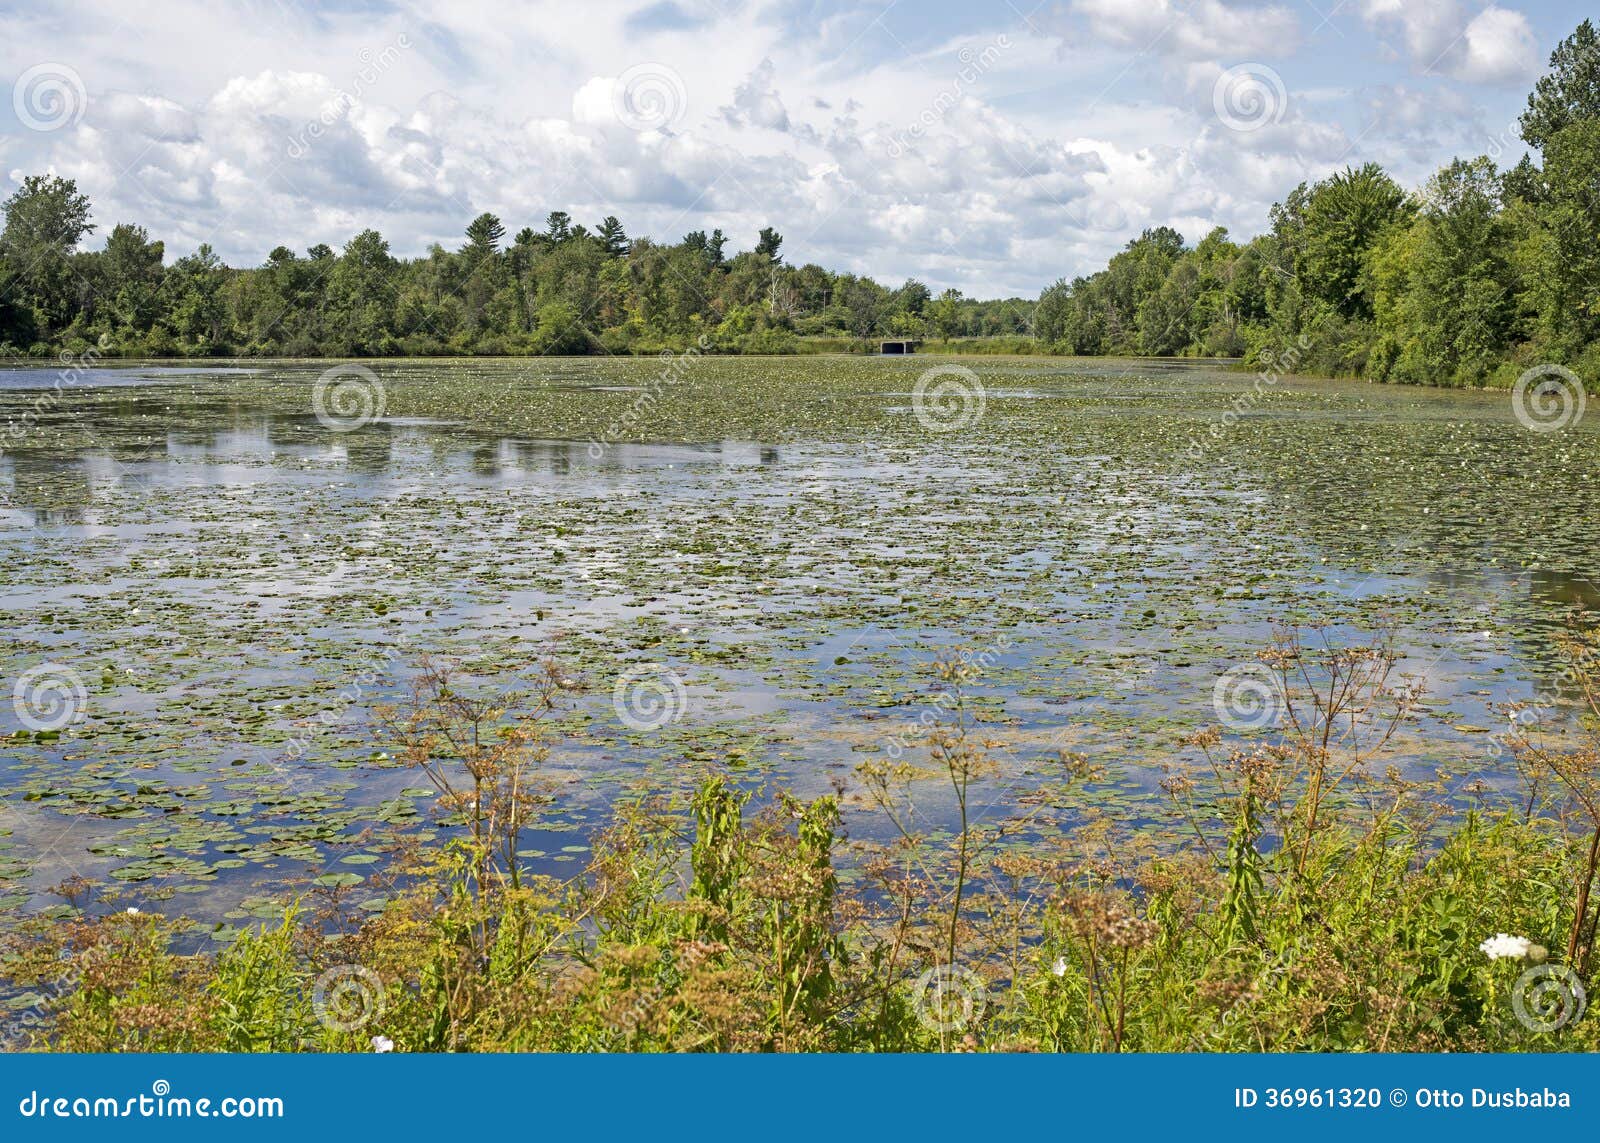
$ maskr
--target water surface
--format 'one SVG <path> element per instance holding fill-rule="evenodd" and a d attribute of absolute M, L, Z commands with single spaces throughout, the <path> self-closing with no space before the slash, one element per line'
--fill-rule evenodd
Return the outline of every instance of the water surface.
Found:
<path fill-rule="evenodd" d="M 423 653 L 458 658 L 481 687 L 517 690 L 552 655 L 580 686 L 566 696 L 548 766 L 561 812 L 529 840 L 526 859 L 548 872 L 572 871 L 616 798 L 685 791 L 710 768 L 813 796 L 840 785 L 856 837 L 879 828 L 862 809 L 853 771 L 863 758 L 923 755 L 907 729 L 934 700 L 932 661 L 967 650 L 989 663 L 972 703 L 1000 767 L 980 799 L 985 815 L 1027 814 L 1033 836 L 1071 825 L 1084 809 L 1029 797 L 1058 778 L 1064 749 L 1107 766 L 1094 811 L 1155 830 L 1168 816 L 1156 787 L 1184 732 L 1212 723 L 1215 678 L 1262 647 L 1274 623 L 1326 623 L 1337 640 L 1395 626 L 1405 678 L 1431 697 L 1391 759 L 1411 775 L 1443 773 L 1453 792 L 1510 790 L 1513 774 L 1495 743 L 1507 699 L 1545 697 L 1552 726 L 1567 713 L 1549 640 L 1573 605 L 1598 606 L 1600 436 L 1594 422 L 1543 435 L 1518 424 L 1507 395 L 1284 379 L 1252 397 L 1252 376 L 1202 365 L 970 358 L 985 388 L 981 417 L 944 432 L 917 417 L 916 380 L 932 359 L 901 359 L 612 360 L 369 362 L 383 399 L 354 427 L 313 400 L 322 364 L 90 370 L 59 386 L 57 369 L 0 371 L 0 560 L 4 686 L 51 665 L 82 683 L 81 716 L 57 733 L 34 733 L 1 703 L 0 871 L 11 910 L 41 906 L 44 890 L 72 872 L 122 885 L 126 900 L 228 923 L 269 912 L 286 879 L 339 875 L 358 883 L 385 862 L 395 832 L 432 833 L 427 783 L 393 765 L 372 709 L 400 698 Z M 617 678 L 632 669 L 681 681 L 679 717 L 655 728 L 629 727 L 613 703 Z M 917 809 L 933 826 L 948 825 L 948 803 L 932 782 Z"/>

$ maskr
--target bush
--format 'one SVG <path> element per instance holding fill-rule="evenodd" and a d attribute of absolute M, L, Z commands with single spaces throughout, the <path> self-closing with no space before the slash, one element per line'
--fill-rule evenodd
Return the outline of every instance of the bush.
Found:
<path fill-rule="evenodd" d="M 501 713 L 447 668 L 429 666 L 408 703 L 382 720 L 397 751 L 438 787 L 453 840 L 406 855 L 383 882 L 387 905 L 369 917 L 333 891 L 214 956 L 175 953 L 184 923 L 118 912 L 91 919 L 83 885 L 63 887 L 71 920 L 40 919 L 9 956 L 10 975 L 26 986 L 68 978 L 40 1002 L 49 1018 L 34 1047 L 81 1051 L 160 1050 L 504 1050 L 1592 1051 L 1600 1047 L 1600 1021 L 1571 1021 L 1576 994 L 1558 990 L 1595 961 L 1600 731 L 1566 751 L 1512 738 L 1534 790 L 1503 815 L 1471 810 L 1439 841 L 1437 790 L 1381 766 L 1388 741 L 1410 719 L 1416 696 L 1390 685 L 1398 655 L 1388 641 L 1310 648 L 1286 630 L 1260 656 L 1279 682 L 1287 733 L 1256 746 L 1226 745 L 1218 729 L 1191 734 L 1162 787 L 1195 843 L 1151 852 L 1094 825 L 1020 846 L 1011 824 L 967 818 L 965 793 L 993 771 L 965 696 L 979 676 L 970 662 L 939 664 L 942 720 L 927 731 L 927 765 L 961 812 L 951 832 L 927 834 L 910 827 L 925 772 L 880 759 L 858 769 L 886 840 L 855 843 L 851 878 L 841 878 L 839 801 L 760 792 L 724 772 L 706 776 L 683 817 L 661 799 L 625 801 L 593 844 L 586 873 L 568 882 L 520 871 L 518 837 L 555 797 L 537 783 L 546 721 L 567 682 L 552 664 L 528 714 L 494 727 Z M 1070 754 L 1049 799 L 1087 811 L 1116 781 Z M 1592 713 L 1600 718 L 1596 630 L 1575 628 L 1562 642 Z M 1559 985 L 1543 1031 L 1513 1009 L 1536 965 Z M 437 746 L 445 741 L 476 744 L 446 765 Z M 1350 727 L 1349 735 L 1323 738 L 1321 726 Z"/>

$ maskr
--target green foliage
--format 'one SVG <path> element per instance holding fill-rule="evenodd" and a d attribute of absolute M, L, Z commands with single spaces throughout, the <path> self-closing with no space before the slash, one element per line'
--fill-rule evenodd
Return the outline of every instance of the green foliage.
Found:
<path fill-rule="evenodd" d="M 76 347 L 123 355 L 355 355 L 489 353 L 646 353 L 695 345 L 704 332 L 714 353 L 856 352 L 883 337 L 938 338 L 965 351 L 1238 357 L 1253 365 L 1294 348 L 1295 369 L 1431 384 L 1508 383 L 1530 362 L 1584 365 L 1600 336 L 1600 35 L 1587 19 L 1556 47 L 1520 121 L 1523 137 L 1537 152 L 1502 174 L 1485 158 L 1454 160 L 1411 197 L 1374 163 L 1296 187 L 1271 209 L 1266 232 L 1239 243 L 1218 227 L 1192 247 L 1171 227 L 1148 228 L 1094 274 L 1054 282 L 1032 304 L 1021 299 L 976 300 L 911 279 L 896 290 L 859 275 L 786 262 L 780 232 L 763 226 L 749 250 L 731 254 L 723 231 L 691 231 L 675 244 L 629 238 L 620 219 L 608 215 L 591 230 L 559 209 L 505 243 L 506 226 L 490 212 L 469 222 L 464 247 L 397 259 L 377 231 L 363 231 L 338 252 L 320 243 L 300 257 L 280 245 L 256 269 L 230 269 L 207 247 L 164 266 L 164 247 L 135 225 L 115 225 L 101 251 L 76 249 L 94 231 L 88 200 L 71 180 L 35 174 L 7 200 L 0 242 L 0 346 L 38 356 Z"/>
<path fill-rule="evenodd" d="M 564 301 L 553 301 L 539 308 L 535 333 L 535 344 L 539 353 L 555 355 L 584 353 L 588 350 L 589 336 L 581 315 L 575 307 Z"/>
<path fill-rule="evenodd" d="M 15 299 L 16 314 L 7 318 L 6 341 L 14 340 L 30 330 L 62 331 L 79 319 L 79 291 L 74 264 L 76 244 L 93 230 L 88 197 L 78 191 L 74 181 L 54 176 L 26 176 L 18 190 L 2 204 L 6 223 L 0 234 L 0 292 Z"/>
<path fill-rule="evenodd" d="M 5 203 L 6 227 L 0 238 L 0 344 L 42 357 L 58 348 L 95 345 L 105 355 L 385 356 L 469 353 L 565 355 L 683 350 L 710 330 L 712 352 L 778 354 L 825 349 L 831 339 L 929 335 L 933 295 L 925 284 L 912 280 L 892 291 L 867 278 L 783 262 L 783 237 L 772 226 L 760 229 L 754 249 L 729 256 L 724 233 L 693 231 L 674 246 L 629 237 L 620 219 L 607 215 L 592 232 L 563 211 L 550 212 L 541 230 L 523 226 L 507 245 L 505 224 L 495 214 L 483 212 L 465 227 L 466 244 L 454 252 L 436 245 L 418 259 L 397 258 L 382 234 L 368 228 L 337 251 L 319 243 L 301 257 L 278 245 L 256 269 L 230 269 L 207 246 L 164 266 L 165 249 L 138 226 L 117 224 L 101 250 L 79 251 L 76 246 L 92 232 L 89 201 L 70 180 L 34 175 Z M 937 330 L 947 338 L 1026 334 L 1029 308 L 1020 299 L 979 303 L 949 289 L 939 302 Z"/>
<path fill-rule="evenodd" d="M 840 876 L 841 818 L 836 794 L 803 802 L 784 792 L 745 788 L 715 767 L 683 808 L 662 799 L 625 800 L 593 842 L 588 870 L 567 883 L 517 870 L 530 736 L 552 698 L 494 730 L 499 711 L 461 694 L 441 670 L 385 725 L 399 732 L 405 760 L 441 785 L 440 824 L 456 823 L 452 840 L 401 857 L 380 911 L 366 912 L 328 893 L 310 914 L 291 904 L 280 925 L 242 932 L 217 955 L 176 952 L 195 935 L 183 922 L 114 909 L 89 917 L 89 886 L 62 887 L 67 916 L 40 916 L 6 956 L 7 975 L 41 993 L 46 1021 L 33 1047 L 79 1051 L 364 1051 L 390 1040 L 399 1051 L 821 1051 L 1023 1050 L 1075 1051 L 1596 1051 L 1600 1022 L 1570 1018 L 1542 1031 L 1519 1019 L 1512 999 L 1534 964 L 1586 974 L 1600 910 L 1590 899 L 1600 847 L 1600 723 L 1561 747 L 1516 741 L 1528 785 L 1509 814 L 1465 813 L 1440 830 L 1440 785 L 1405 780 L 1381 755 L 1412 706 L 1389 682 L 1397 658 L 1385 645 L 1337 646 L 1283 633 L 1260 658 L 1280 679 L 1285 731 L 1266 744 L 1213 757 L 1224 738 L 1215 728 L 1190 735 L 1165 787 L 1194 842 L 1150 851 L 1108 822 L 1086 823 L 1026 842 L 1007 822 L 968 819 L 965 792 L 993 769 L 964 693 L 981 675 L 971 660 L 938 664 L 940 716 L 926 729 L 926 763 L 873 759 L 860 765 L 868 827 Z M 916 802 L 931 781 L 963 809 L 945 830 L 921 833 Z M 1098 774 L 1085 757 L 1073 755 L 1051 797 L 1065 800 Z M 1479 946 L 1496 932 L 1532 938 L 1524 955 L 1491 962 Z M 459 760 L 469 787 L 443 770 L 440 744 L 492 741 Z M 1589 710 L 1600 717 L 1600 678 L 1579 657 L 1576 680 Z M 1572 654 L 1600 648 L 1600 632 L 1578 626 L 1560 642 Z"/>
<path fill-rule="evenodd" d="M 696 829 L 691 854 L 692 880 L 689 893 L 691 899 L 703 902 L 708 907 L 697 923 L 715 937 L 726 938 L 728 931 L 728 919 L 734 911 L 735 897 L 742 871 L 737 864 L 740 851 L 738 836 L 743 811 L 750 794 L 736 791 L 719 775 L 707 781 L 696 794 L 692 805 Z"/>
<path fill-rule="evenodd" d="M 1374 257 L 1372 274 L 1378 335 L 1373 372 L 1380 377 L 1415 382 L 1480 383 L 1510 342 L 1514 317 L 1514 274 L 1511 255 L 1512 229 L 1501 209 L 1499 182 L 1491 162 L 1457 160 L 1434 176 L 1422 197 L 1422 206 L 1414 224 L 1392 230 Z"/>
<path fill-rule="evenodd" d="M 1600 119 L 1577 120 L 1556 132 L 1546 144 L 1541 203 L 1532 215 L 1533 234 L 1524 249 L 1530 254 L 1527 271 L 1531 307 L 1536 317 L 1536 335 L 1564 359 L 1572 358 L 1600 338 L 1600 176 Z"/>
<path fill-rule="evenodd" d="M 219 1039 L 219 1050 L 234 1052 L 269 1051 L 300 1042 L 315 1033 L 315 1017 L 301 981 L 294 940 L 296 934 L 297 910 L 290 908 L 277 930 L 245 930 L 218 959 L 207 988 L 215 1006 L 210 1025 Z"/>
<path fill-rule="evenodd" d="M 892 924 L 873 922 L 872 894 L 842 893 L 834 865 L 839 823 L 832 797 L 805 804 L 778 798 L 780 814 L 744 821 L 745 798 L 714 778 L 696 798 L 692 885 L 673 885 L 675 825 L 650 811 L 615 826 L 582 882 L 566 887 L 543 879 L 477 896 L 466 851 L 407 869 L 416 886 L 354 931 L 325 913 L 242 935 L 214 957 L 173 952 L 180 928 L 153 917 L 110 916 L 43 935 L 31 959 L 59 972 L 64 938 L 77 985 L 48 1007 L 49 1022 L 36 1047 L 88 1051 L 369 1051 L 372 1036 L 388 1037 L 402 1051 L 926 1050 L 952 1047 L 1076 1051 L 1596 1050 L 1598 1026 L 1584 1019 L 1553 1033 L 1530 1033 L 1512 1014 L 1509 994 L 1520 968 L 1487 963 L 1477 944 L 1496 931 L 1530 934 L 1554 946 L 1569 915 L 1575 853 L 1551 822 L 1470 818 L 1438 848 L 1391 832 L 1386 839 L 1339 829 L 1317 843 L 1304 882 L 1283 878 L 1282 862 L 1249 844 L 1256 824 L 1240 813 L 1222 877 L 1187 857 L 1161 858 L 1132 873 L 1138 892 L 1112 891 L 1086 866 L 1006 858 L 1004 869 L 1025 871 L 1020 898 L 1038 904 L 1006 914 L 990 891 L 999 867 L 988 859 L 957 963 L 973 970 L 982 1003 L 950 1037 L 929 1026 L 917 982 L 927 964 Z M 367 967 L 382 990 L 363 999 L 372 1016 L 329 1026 L 310 1001 L 323 974 L 348 963 Z"/>
<path fill-rule="evenodd" d="M 1228 842 L 1226 891 L 1222 906 L 1221 936 L 1228 947 L 1259 940 L 1258 899 L 1264 888 L 1263 869 L 1264 861 L 1256 845 L 1261 832 L 1259 795 L 1253 782 L 1248 780 L 1238 800 L 1237 822 Z"/>
<path fill-rule="evenodd" d="M 1488 158 L 1456 159 L 1436 174 L 1414 200 L 1375 164 L 1347 169 L 1315 184 L 1301 184 L 1271 209 L 1270 231 L 1240 246 L 1219 229 L 1190 250 L 1170 230 L 1146 231 L 1098 273 L 1047 287 L 1035 308 L 1035 331 L 1048 346 L 1067 353 L 1241 356 L 1251 365 L 1309 339 L 1295 357 L 1297 370 L 1431 384 L 1507 383 L 1530 361 L 1580 365 L 1600 338 L 1600 102 L 1600 38 L 1587 20 L 1551 55 L 1550 72 L 1538 81 L 1521 122 L 1524 139 L 1542 152 L 1542 165 L 1528 157 L 1502 176 Z M 1593 385 L 1596 373 L 1577 369 Z"/>
<path fill-rule="evenodd" d="M 504 227 L 498 217 L 488 212 L 481 214 L 468 225 L 466 232 L 470 251 L 480 258 L 496 253 L 504 236 Z"/>
<path fill-rule="evenodd" d="M 1520 121 L 1521 136 L 1532 147 L 1545 150 L 1559 132 L 1579 121 L 1600 119 L 1600 37 L 1591 21 L 1586 19 L 1550 56 L 1550 71 L 1537 81 Z"/>
<path fill-rule="evenodd" d="M 1372 317 L 1368 262 L 1371 252 L 1391 228 L 1404 224 L 1410 212 L 1404 191 L 1374 163 L 1357 169 L 1349 168 L 1312 187 L 1300 219 L 1292 271 L 1299 277 L 1308 300 L 1326 307 L 1342 318 L 1364 320 Z"/>

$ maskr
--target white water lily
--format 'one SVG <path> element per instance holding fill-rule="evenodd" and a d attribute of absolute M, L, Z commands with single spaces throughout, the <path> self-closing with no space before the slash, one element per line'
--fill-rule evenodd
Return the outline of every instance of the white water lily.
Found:
<path fill-rule="evenodd" d="M 1502 932 L 1480 943 L 1479 949 L 1492 961 L 1502 958 L 1522 959 L 1528 956 L 1530 949 L 1534 946 L 1528 938 L 1511 936 Z"/>
<path fill-rule="evenodd" d="M 1064 976 L 1067 970 L 1067 963 L 1064 957 L 1058 957 L 1051 967 L 1050 971 L 1055 975 L 1059 977 Z"/>
<path fill-rule="evenodd" d="M 390 1038 L 380 1035 L 376 1035 L 371 1038 L 370 1042 L 375 1053 L 388 1053 L 394 1050 L 394 1042 Z"/>
<path fill-rule="evenodd" d="M 125 911 L 128 916 L 135 916 L 140 914 L 140 910 L 136 907 L 128 907 Z"/>

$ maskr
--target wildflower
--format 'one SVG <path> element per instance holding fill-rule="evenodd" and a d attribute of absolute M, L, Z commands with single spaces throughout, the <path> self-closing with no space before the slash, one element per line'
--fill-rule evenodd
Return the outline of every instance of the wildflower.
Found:
<path fill-rule="evenodd" d="M 1526 938 L 1509 936 L 1503 932 L 1481 942 L 1479 948 L 1491 961 L 1505 957 L 1516 959 L 1522 959 L 1528 956 L 1533 946 L 1531 941 Z"/>
<path fill-rule="evenodd" d="M 1064 900 L 1070 927 L 1080 936 L 1114 949 L 1134 950 L 1149 944 L 1160 934 L 1160 925 L 1138 917 L 1119 901 L 1107 895 L 1091 893 L 1073 893 Z"/>
<path fill-rule="evenodd" d="M 1058 957 L 1052 965 L 1050 970 L 1055 976 L 1060 977 L 1064 976 L 1067 970 L 1067 963 L 1065 957 Z"/>
<path fill-rule="evenodd" d="M 380 1054 L 392 1052 L 395 1046 L 393 1040 L 382 1035 L 374 1035 L 370 1040 L 374 1052 Z"/>

